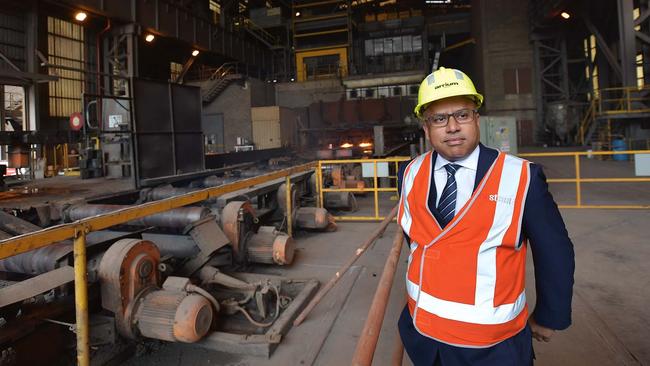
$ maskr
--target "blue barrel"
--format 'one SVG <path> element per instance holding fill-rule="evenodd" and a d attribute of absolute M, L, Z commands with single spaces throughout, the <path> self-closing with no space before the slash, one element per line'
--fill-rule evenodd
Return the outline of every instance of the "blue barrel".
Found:
<path fill-rule="evenodd" d="M 612 147 L 613 151 L 623 151 L 627 150 L 626 140 L 622 139 L 614 139 L 612 142 Z M 613 156 L 613 160 L 618 161 L 626 161 L 630 158 L 628 154 L 616 154 L 614 155 Z"/>

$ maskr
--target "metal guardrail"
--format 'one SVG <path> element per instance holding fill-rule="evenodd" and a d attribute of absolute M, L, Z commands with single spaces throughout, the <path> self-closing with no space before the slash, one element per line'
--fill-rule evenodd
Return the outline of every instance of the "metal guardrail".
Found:
<path fill-rule="evenodd" d="M 290 175 L 314 169 L 316 163 L 312 162 L 268 174 L 247 179 L 216 187 L 208 188 L 167 199 L 129 207 L 103 215 L 95 216 L 67 224 L 60 225 L 0 241 L 0 259 L 6 258 L 56 243 L 70 238 L 74 239 L 73 253 L 74 257 L 75 287 L 75 301 L 77 340 L 77 364 L 81 366 L 89 366 L 90 362 L 89 351 L 88 302 L 87 278 L 86 235 L 91 232 L 104 229 L 136 219 L 195 203 L 280 178 L 286 178 L 287 213 L 291 211 Z M 287 214 L 288 230 L 288 234 L 292 235 L 291 220 L 291 215 Z"/>
<path fill-rule="evenodd" d="M 330 160 L 322 160 L 318 161 L 317 171 L 317 184 L 319 192 L 319 199 L 318 203 L 319 207 L 324 207 L 324 192 L 356 192 L 360 193 L 367 192 L 374 192 L 374 216 L 335 216 L 335 219 L 341 221 L 380 221 L 384 219 L 384 216 L 379 216 L 379 192 L 393 192 L 397 193 L 397 183 L 395 187 L 381 188 L 378 187 L 378 163 L 394 163 L 396 176 L 388 176 L 388 178 L 397 180 L 397 174 L 400 162 L 409 161 L 411 157 L 391 157 L 393 158 L 373 159 L 352 159 Z M 322 173 L 323 165 L 350 164 L 360 164 L 362 163 L 369 163 L 374 165 L 373 187 L 369 188 L 323 188 L 323 178 Z"/>
<path fill-rule="evenodd" d="M 650 86 L 646 86 L 640 87 L 634 86 L 630 87 L 604 88 L 594 91 L 593 97 L 587 110 L 579 126 L 578 139 L 583 145 L 590 128 L 597 118 L 615 118 L 627 115 L 644 114 L 650 113 Z"/>
<path fill-rule="evenodd" d="M 580 156 L 587 156 L 611 155 L 632 154 L 650 154 L 650 150 L 627 150 L 625 151 L 604 151 L 582 152 L 568 152 L 546 153 L 534 153 L 518 154 L 519 157 L 527 158 L 534 157 L 574 157 L 575 178 L 555 178 L 547 179 L 547 183 L 575 183 L 576 195 L 576 205 L 558 205 L 558 207 L 563 208 L 596 209 L 650 209 L 650 205 L 585 205 L 582 201 L 582 183 L 619 183 L 642 182 L 650 182 L 650 178 L 582 178 L 581 173 Z"/>

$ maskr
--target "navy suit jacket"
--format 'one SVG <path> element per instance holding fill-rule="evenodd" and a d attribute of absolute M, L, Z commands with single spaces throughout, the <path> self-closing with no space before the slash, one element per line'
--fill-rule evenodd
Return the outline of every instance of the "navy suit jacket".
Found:
<path fill-rule="evenodd" d="M 561 330 L 567 328 L 571 323 L 571 307 L 574 267 L 574 251 L 561 215 L 549 191 L 545 176 L 541 167 L 535 164 L 530 164 L 531 179 L 524 209 L 522 231 L 521 237 L 529 240 L 535 268 L 536 304 L 532 315 L 539 324 L 552 329 Z M 511 339 L 487 349 L 474 349 L 449 346 L 420 335 L 413 327 L 410 315 L 406 307 L 400 319 L 399 326 L 405 348 L 416 365 L 424 364 L 432 365 L 436 359 L 444 365 L 484 364 L 488 365 L 523 364 L 512 360 L 513 357 L 527 364 L 532 356 L 532 346 L 528 327 Z M 498 151 L 479 144 L 480 151 L 474 189 L 476 188 L 498 155 Z M 436 189 L 432 178 L 428 203 L 431 212 L 435 212 Z M 401 193 L 401 182 L 407 164 L 401 164 L 398 174 L 398 189 Z M 432 161 L 434 166 L 437 155 L 434 151 Z"/>

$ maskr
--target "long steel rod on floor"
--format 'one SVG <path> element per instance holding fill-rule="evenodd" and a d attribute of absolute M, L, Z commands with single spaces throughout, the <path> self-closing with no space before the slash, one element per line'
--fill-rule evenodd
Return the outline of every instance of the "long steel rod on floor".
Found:
<path fill-rule="evenodd" d="M 390 294 L 404 239 L 403 231 L 399 227 L 393 240 L 393 245 L 386 262 L 366 320 L 352 360 L 352 365 L 357 366 L 371 366 L 385 314 Z"/>
<path fill-rule="evenodd" d="M 346 272 L 367 249 L 385 230 L 388 225 L 395 217 L 397 213 L 398 205 L 396 205 L 380 224 L 376 230 L 372 234 L 363 244 L 363 245 L 356 250 L 354 255 L 341 267 L 327 284 L 323 287 L 318 292 L 301 313 L 294 321 L 292 325 L 296 326 L 300 325 L 311 311 L 342 277 Z"/>

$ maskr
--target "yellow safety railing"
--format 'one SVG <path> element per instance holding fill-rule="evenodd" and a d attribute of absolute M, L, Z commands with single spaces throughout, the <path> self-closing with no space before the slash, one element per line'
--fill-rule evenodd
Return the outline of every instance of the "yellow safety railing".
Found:
<path fill-rule="evenodd" d="M 607 88 L 599 89 L 591 100 L 590 105 L 579 125 L 578 134 L 578 140 L 584 145 L 586 136 L 590 127 L 598 117 L 607 118 L 630 114 L 635 114 L 650 113 L 650 85 L 640 87 L 627 87 Z"/>
<path fill-rule="evenodd" d="M 596 105 L 596 115 L 611 115 L 637 113 L 650 113 L 650 97 L 647 92 L 650 92 L 650 86 L 644 86 L 642 87 L 628 87 L 608 88 L 600 89 L 598 98 L 593 98 Z"/>
<path fill-rule="evenodd" d="M 385 217 L 379 215 L 379 192 L 393 192 L 397 193 L 397 184 L 390 187 L 380 188 L 378 185 L 378 164 L 383 163 L 394 164 L 395 170 L 395 175 L 386 178 L 397 180 L 397 174 L 400 162 L 410 161 L 411 157 L 391 157 L 380 159 L 352 159 L 330 160 L 319 160 L 317 168 L 317 185 L 319 188 L 319 198 L 318 203 L 319 207 L 324 207 L 324 194 L 327 192 L 356 192 L 360 193 L 367 192 L 373 192 L 374 196 L 374 216 L 335 216 L 335 219 L 341 221 L 382 221 Z M 373 182 L 373 186 L 369 188 L 323 188 L 323 181 L 322 170 L 324 165 L 335 165 L 339 164 L 373 164 L 374 173 L 372 178 Z"/>
<path fill-rule="evenodd" d="M 524 158 L 545 157 L 574 157 L 575 178 L 555 178 L 547 179 L 547 183 L 575 183 L 576 195 L 576 205 L 558 205 L 558 207 L 563 208 L 598 209 L 650 209 L 650 205 L 585 205 L 582 201 L 582 183 L 627 183 L 650 182 L 650 178 L 581 178 L 581 171 L 580 156 L 587 156 L 609 155 L 630 154 L 650 154 L 650 150 L 629 150 L 625 151 L 604 151 L 582 152 L 568 152 L 546 153 L 533 153 L 519 154 L 517 155 Z"/>
<path fill-rule="evenodd" d="M 74 239 L 73 253 L 74 257 L 76 326 L 77 340 L 77 363 L 81 366 L 89 366 L 88 294 L 87 290 L 86 249 L 86 235 L 91 232 L 101 230 L 133 220 L 159 213 L 172 209 L 196 203 L 273 180 L 282 178 L 286 179 L 286 197 L 291 197 L 290 188 L 290 175 L 312 170 L 316 167 L 316 163 L 312 162 L 220 186 L 200 190 L 175 197 L 153 202 L 132 206 L 102 215 L 91 217 L 71 223 L 60 225 L 0 241 L 0 260 L 69 239 Z M 291 223 L 291 202 L 288 198 L 286 210 L 289 236 L 292 232 Z"/>

